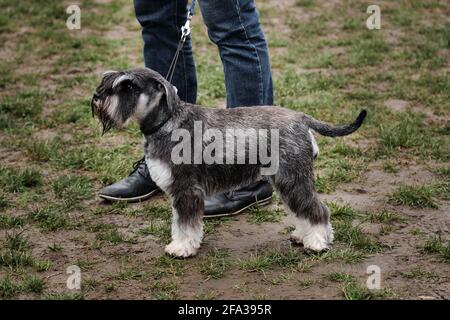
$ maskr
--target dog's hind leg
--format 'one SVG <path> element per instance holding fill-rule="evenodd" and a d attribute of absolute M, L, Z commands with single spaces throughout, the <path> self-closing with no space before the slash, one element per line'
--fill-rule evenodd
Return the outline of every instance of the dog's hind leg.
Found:
<path fill-rule="evenodd" d="M 204 196 L 202 190 L 192 188 L 172 195 L 172 205 L 173 209 L 172 216 L 172 242 L 165 247 L 165 252 L 173 256 L 185 258 L 190 256 L 194 256 L 199 248 L 203 237 L 203 222 Z"/>
<path fill-rule="evenodd" d="M 280 166 L 280 169 L 273 179 L 275 186 L 288 210 L 293 213 L 295 228 L 290 238 L 298 243 L 303 243 L 304 247 L 316 251 L 320 251 L 328 249 L 333 240 L 333 230 L 331 226 L 329 216 L 330 216 L 329 209 L 319 199 L 314 187 L 314 182 L 311 164 L 311 170 L 301 169 L 297 171 L 297 168 L 290 167 L 289 164 L 284 166 Z"/>

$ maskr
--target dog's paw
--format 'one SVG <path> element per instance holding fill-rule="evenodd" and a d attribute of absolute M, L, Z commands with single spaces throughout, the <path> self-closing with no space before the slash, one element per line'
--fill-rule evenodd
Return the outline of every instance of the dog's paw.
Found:
<path fill-rule="evenodd" d="M 291 233 L 290 238 L 290 239 L 293 243 L 301 245 L 302 243 L 303 245 L 303 239 L 304 235 L 299 232 L 297 231 L 299 230 L 295 230 L 295 231 Z"/>
<path fill-rule="evenodd" d="M 195 255 L 197 252 L 198 248 L 194 247 L 187 242 L 173 241 L 165 247 L 165 252 L 170 255 L 175 257 L 184 258 L 190 257 Z"/>
<path fill-rule="evenodd" d="M 325 237 L 321 234 L 316 232 L 312 232 L 304 237 L 302 242 L 304 246 L 305 249 L 308 249 L 317 252 L 325 251 L 329 249 L 331 242 L 329 238 Z"/>

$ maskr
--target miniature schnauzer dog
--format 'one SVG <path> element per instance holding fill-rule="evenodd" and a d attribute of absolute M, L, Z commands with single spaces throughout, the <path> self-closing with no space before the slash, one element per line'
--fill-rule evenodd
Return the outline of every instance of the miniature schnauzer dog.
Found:
<path fill-rule="evenodd" d="M 91 106 L 93 114 L 97 116 L 103 125 L 103 134 L 112 128 L 122 128 L 131 120 L 136 120 L 145 139 L 144 150 L 147 164 L 151 177 L 162 190 L 170 196 L 173 210 L 172 219 L 172 241 L 164 248 L 168 254 L 178 257 L 187 257 L 195 255 L 200 246 L 203 236 L 203 213 L 205 196 L 224 191 L 236 189 L 262 179 L 262 169 L 267 168 L 260 155 L 256 155 L 256 161 L 248 162 L 255 150 L 247 147 L 248 155 L 244 157 L 247 162 L 230 163 L 226 161 L 230 152 L 237 157 L 236 150 L 225 143 L 225 152 L 214 151 L 215 162 L 197 161 L 190 163 L 173 160 L 174 150 L 179 143 L 173 136 L 175 132 L 187 133 L 192 141 L 188 141 L 188 150 L 183 151 L 188 154 L 199 152 L 195 150 L 194 134 L 196 123 L 201 123 L 204 129 L 212 129 L 216 136 L 213 140 L 211 134 L 200 142 L 200 154 L 221 134 L 227 136 L 229 128 L 278 131 L 277 151 L 273 150 L 273 135 L 265 134 L 266 141 L 260 137 L 256 139 L 258 146 L 265 150 L 267 154 L 277 152 L 277 170 L 268 174 L 273 185 L 279 194 L 287 210 L 293 214 L 295 222 L 295 229 L 292 234 L 293 241 L 300 243 L 307 249 L 320 251 L 328 249 L 333 240 L 333 230 L 331 226 L 329 209 L 319 199 L 314 186 L 313 161 L 318 152 L 318 148 L 311 130 L 325 136 L 333 137 L 349 135 L 360 127 L 366 115 L 366 110 L 362 111 L 352 124 L 335 127 L 321 122 L 305 114 L 280 107 L 263 106 L 227 109 L 207 108 L 183 102 L 177 96 L 175 88 L 158 73 L 148 68 L 141 68 L 127 71 L 110 71 L 103 74 L 101 82 L 92 99 Z"/>

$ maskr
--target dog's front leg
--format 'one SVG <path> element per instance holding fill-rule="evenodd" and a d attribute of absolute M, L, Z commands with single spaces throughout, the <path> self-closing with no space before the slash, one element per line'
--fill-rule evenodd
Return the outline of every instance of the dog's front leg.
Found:
<path fill-rule="evenodd" d="M 170 255 L 184 258 L 194 256 L 199 248 L 203 237 L 203 220 L 204 198 L 198 191 L 188 191 L 173 197 L 172 226 L 172 242 L 166 246 L 165 251 Z"/>

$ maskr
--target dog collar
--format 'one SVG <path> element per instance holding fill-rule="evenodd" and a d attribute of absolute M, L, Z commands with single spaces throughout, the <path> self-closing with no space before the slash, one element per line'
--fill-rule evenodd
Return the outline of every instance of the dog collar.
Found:
<path fill-rule="evenodd" d="M 144 131 L 142 129 L 143 129 L 141 125 L 141 130 L 145 135 L 150 135 L 156 132 L 162 127 L 171 119 L 172 115 L 170 114 L 167 118 L 157 125 L 149 128 Z"/>

